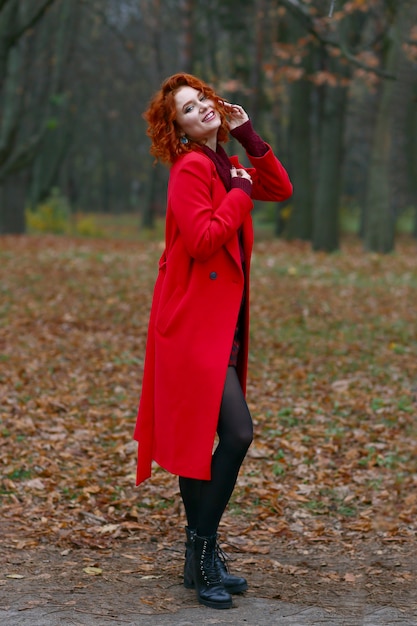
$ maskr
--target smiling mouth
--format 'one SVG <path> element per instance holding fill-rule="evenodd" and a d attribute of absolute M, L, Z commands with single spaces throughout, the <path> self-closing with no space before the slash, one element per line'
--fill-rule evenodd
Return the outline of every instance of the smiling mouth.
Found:
<path fill-rule="evenodd" d="M 210 111 L 202 120 L 203 122 L 207 122 L 210 121 L 215 118 L 215 113 L 214 111 Z"/>

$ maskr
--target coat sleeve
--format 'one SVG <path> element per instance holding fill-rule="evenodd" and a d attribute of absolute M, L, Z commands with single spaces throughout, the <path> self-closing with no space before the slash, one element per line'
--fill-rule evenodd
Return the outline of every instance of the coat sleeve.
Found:
<path fill-rule="evenodd" d="M 242 190 L 237 188 L 229 191 L 220 201 L 219 206 L 214 205 L 212 194 L 212 184 L 213 172 L 210 160 L 203 155 L 196 153 L 190 153 L 176 164 L 171 172 L 168 201 L 176 220 L 183 240 L 189 254 L 197 260 L 204 261 L 217 251 L 229 240 L 234 236 L 246 217 L 253 207 L 253 200 Z"/>
<path fill-rule="evenodd" d="M 269 150 L 262 157 L 254 157 L 247 153 L 247 155 L 253 167 L 251 168 L 245 168 L 252 177 L 253 184 L 251 196 L 254 200 L 271 201 L 283 201 L 288 199 L 292 194 L 293 188 L 287 172 L 270 147 Z M 231 162 L 237 167 L 244 167 L 238 163 L 237 157 L 232 157 Z"/>

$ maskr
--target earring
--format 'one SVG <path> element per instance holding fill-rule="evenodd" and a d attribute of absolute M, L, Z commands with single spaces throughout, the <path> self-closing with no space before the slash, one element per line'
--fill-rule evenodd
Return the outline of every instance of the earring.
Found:
<path fill-rule="evenodd" d="M 180 137 L 180 143 L 185 144 L 189 143 L 188 142 L 188 139 L 185 135 Z"/>

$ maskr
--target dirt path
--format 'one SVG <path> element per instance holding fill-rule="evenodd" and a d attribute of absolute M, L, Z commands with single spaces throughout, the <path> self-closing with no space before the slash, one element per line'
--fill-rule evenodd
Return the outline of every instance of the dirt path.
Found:
<path fill-rule="evenodd" d="M 272 546 L 258 546 L 259 553 L 233 553 L 233 570 L 245 573 L 251 586 L 244 596 L 235 598 L 235 607 L 229 611 L 214 611 L 198 605 L 193 591 L 183 590 L 181 574 L 183 547 L 182 541 L 172 545 L 141 542 L 137 536 L 104 550 L 60 548 L 50 544 L 41 544 L 33 549 L 22 548 L 18 540 L 0 544 L 2 568 L 0 579 L 0 626 L 49 626 L 164 625 L 227 624 L 301 626 L 313 625 L 374 626 L 390 625 L 417 626 L 416 546 L 393 542 L 388 545 L 365 544 L 352 550 L 348 545 L 285 545 L 285 541 Z"/>

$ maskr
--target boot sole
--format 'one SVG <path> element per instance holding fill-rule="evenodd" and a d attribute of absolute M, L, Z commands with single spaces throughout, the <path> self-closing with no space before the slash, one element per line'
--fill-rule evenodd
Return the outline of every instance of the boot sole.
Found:
<path fill-rule="evenodd" d="M 227 609 L 232 608 L 232 601 L 222 602 L 221 603 L 217 602 L 212 602 L 198 597 L 198 599 L 199 603 L 204 605 L 210 608 L 217 609 Z"/>
<path fill-rule="evenodd" d="M 232 587 L 225 586 L 226 591 L 231 594 L 239 594 L 243 593 L 248 589 L 248 585 L 246 584 L 244 585 L 243 585 Z M 195 584 L 192 582 L 185 582 L 184 580 L 184 587 L 187 589 L 195 589 Z"/>

